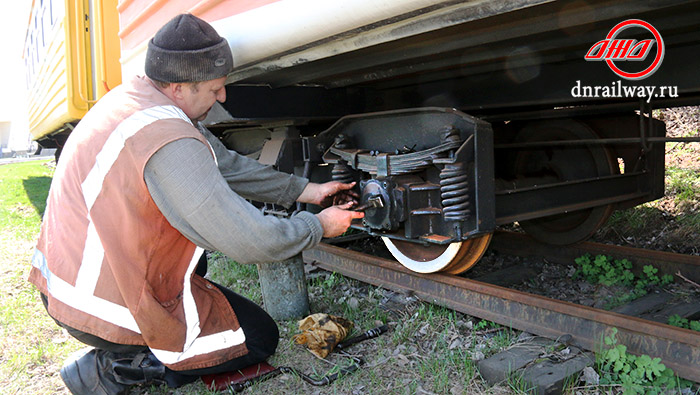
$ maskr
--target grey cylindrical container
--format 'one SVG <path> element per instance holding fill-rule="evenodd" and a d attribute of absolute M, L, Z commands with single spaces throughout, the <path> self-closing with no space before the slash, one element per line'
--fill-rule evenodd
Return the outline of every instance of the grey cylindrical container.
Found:
<path fill-rule="evenodd" d="M 263 299 L 264 308 L 273 319 L 278 320 L 296 319 L 309 315 L 309 307 L 308 294 L 303 262 L 301 254 L 280 262 L 257 264 Z"/>

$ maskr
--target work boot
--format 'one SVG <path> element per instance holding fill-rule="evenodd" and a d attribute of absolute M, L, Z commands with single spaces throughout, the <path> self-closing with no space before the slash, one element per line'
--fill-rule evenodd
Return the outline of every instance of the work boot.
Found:
<path fill-rule="evenodd" d="M 156 384 L 163 384 L 166 370 L 165 366 L 159 361 L 148 351 L 133 355 L 127 355 L 117 359 L 112 362 L 112 366 L 116 381 L 120 383 L 129 385 L 153 383 Z"/>
<path fill-rule="evenodd" d="M 185 375 L 167 368 L 148 350 L 135 355 L 127 355 L 117 359 L 112 362 L 112 367 L 114 372 L 114 376 L 117 382 L 128 385 L 141 384 L 166 384 L 171 388 L 177 388 L 195 381 L 200 377 L 195 375 Z"/>
<path fill-rule="evenodd" d="M 128 394 L 131 385 L 121 383 L 116 380 L 112 366 L 116 354 L 103 350 L 86 348 L 71 355 L 60 371 L 61 376 L 64 382 L 72 394 L 81 395 L 117 395 Z"/>

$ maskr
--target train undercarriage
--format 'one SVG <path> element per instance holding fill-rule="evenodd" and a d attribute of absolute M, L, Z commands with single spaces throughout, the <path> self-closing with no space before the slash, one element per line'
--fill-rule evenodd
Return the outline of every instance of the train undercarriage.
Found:
<path fill-rule="evenodd" d="M 524 230 L 543 242 L 551 244 L 570 244 L 585 240 L 604 224 L 615 209 L 626 208 L 664 196 L 664 144 L 653 140 L 665 137 L 665 125 L 660 121 L 635 113 L 499 122 L 490 123 L 453 109 L 432 107 L 379 112 L 344 117 L 319 133 L 305 136 L 299 132 L 305 129 L 289 124 L 264 130 L 259 128 L 223 134 L 227 144 L 283 171 L 303 175 L 317 182 L 331 181 L 356 182 L 361 205 L 366 207 L 364 219 L 353 225 L 354 229 L 380 237 L 395 258 L 411 270 L 424 273 L 438 272 L 461 273 L 473 266 L 483 255 L 497 226 L 517 222 Z M 279 207 L 266 207 L 269 213 L 287 215 Z"/>

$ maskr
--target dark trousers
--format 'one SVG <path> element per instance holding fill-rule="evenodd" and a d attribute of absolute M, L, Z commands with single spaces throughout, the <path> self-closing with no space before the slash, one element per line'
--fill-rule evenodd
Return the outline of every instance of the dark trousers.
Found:
<path fill-rule="evenodd" d="M 214 283 L 223 292 L 235 313 L 246 338 L 245 343 L 248 350 L 248 354 L 212 367 L 192 370 L 178 371 L 172 371 L 178 375 L 197 376 L 235 371 L 265 360 L 275 352 L 279 339 L 279 333 L 275 321 L 259 306 L 242 296 L 218 284 Z M 96 336 L 70 327 L 54 319 L 60 326 L 66 329 L 69 334 L 81 342 L 99 349 L 124 354 L 136 354 L 147 350 L 146 346 L 140 346 L 119 344 L 107 341 Z M 202 257 L 196 271 L 196 275 L 202 275 L 206 273 L 206 258 Z M 48 312 L 48 299 L 42 293 L 41 298 Z"/>

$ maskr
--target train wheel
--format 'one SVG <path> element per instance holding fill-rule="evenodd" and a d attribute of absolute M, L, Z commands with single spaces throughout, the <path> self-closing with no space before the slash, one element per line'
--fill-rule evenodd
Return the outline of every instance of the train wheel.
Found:
<path fill-rule="evenodd" d="M 426 246 L 416 243 L 381 237 L 391 254 L 403 265 L 414 272 L 425 273 L 445 272 L 451 274 L 458 274 L 466 271 L 470 268 L 482 257 L 490 242 L 492 234 L 487 234 L 460 242 L 452 243 L 446 246 L 434 245 Z"/>
<path fill-rule="evenodd" d="M 600 145 L 556 147 L 541 149 L 525 150 L 518 153 L 515 163 L 517 175 L 526 177 L 530 175 L 553 174 L 561 181 L 573 180 L 614 174 L 619 172 L 618 164 L 608 148 Z M 601 226 L 606 222 L 613 210 L 612 204 L 598 207 L 544 217 L 520 222 L 521 227 L 529 234 L 541 241 L 549 244 L 560 245 L 572 244 L 587 239 Z M 536 123 L 526 127 L 519 133 L 519 141 L 526 142 L 599 138 L 595 132 L 582 123 L 571 120 L 558 120 Z"/>

